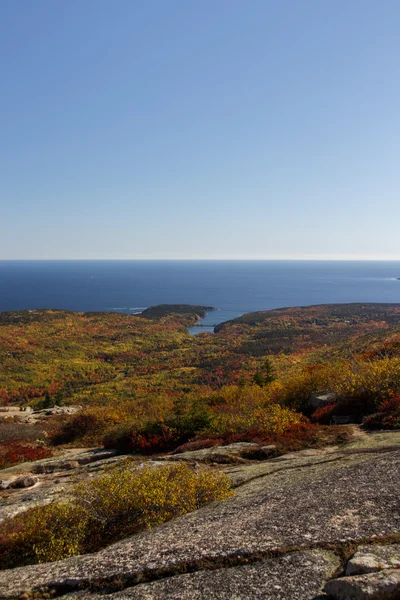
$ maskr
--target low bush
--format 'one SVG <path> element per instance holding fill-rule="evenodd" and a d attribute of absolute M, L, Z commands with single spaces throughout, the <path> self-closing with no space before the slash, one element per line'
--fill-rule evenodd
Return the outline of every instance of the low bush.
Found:
<path fill-rule="evenodd" d="M 96 551 L 112 542 L 145 529 L 149 529 L 166 521 L 194 510 L 211 501 L 225 499 L 233 495 L 226 474 L 205 469 L 195 473 L 187 464 L 182 464 L 160 468 L 152 467 L 137 468 L 127 459 L 126 464 L 97 479 L 77 485 L 73 491 L 71 501 L 37 507 L 4 522 L 0 538 L 0 564 L 5 568 L 56 560 L 79 553 Z"/>
<path fill-rule="evenodd" d="M 51 440 L 51 444 L 58 445 L 72 443 L 84 437 L 88 434 L 92 434 L 98 429 L 98 419 L 95 414 L 86 414 L 82 413 L 73 416 L 67 419 L 64 423 L 60 424 L 59 428 L 54 431 Z"/>
<path fill-rule="evenodd" d="M 400 395 L 396 395 L 391 398 L 381 403 L 378 407 L 378 412 L 375 413 L 367 417 L 364 421 L 364 426 L 368 429 L 400 429 Z"/>
<path fill-rule="evenodd" d="M 1 568 L 10 568 L 17 566 L 34 563 L 55 561 L 80 552 L 84 546 L 83 542 L 85 538 L 88 520 L 87 514 L 79 505 L 62 502 L 34 508 L 2 523 L 2 529 L 0 535 L 0 560 Z"/>
<path fill-rule="evenodd" d="M 278 381 L 272 383 L 270 387 L 271 399 L 275 402 L 285 406 L 308 417 L 313 413 L 310 401 L 311 396 L 321 390 L 329 389 L 327 382 L 330 378 L 329 369 L 323 368 L 317 369 L 312 369 L 305 368 L 297 372 L 294 372 Z"/>
<path fill-rule="evenodd" d="M 52 449 L 44 446 L 26 443 L 11 441 L 4 443 L 0 443 L 0 468 L 6 468 L 13 465 L 24 462 L 40 460 L 52 456 Z"/>
<path fill-rule="evenodd" d="M 331 403 L 319 408 L 311 415 L 311 422 L 327 425 L 332 424 L 334 416 L 349 416 L 352 423 L 361 423 L 366 410 L 367 403 L 363 401 L 362 397 L 359 398 L 343 400 Z"/>
<path fill-rule="evenodd" d="M 378 405 L 400 391 L 400 357 L 390 358 L 386 357 L 379 360 L 365 360 L 361 359 L 343 360 L 316 366 L 304 367 L 297 372 L 291 373 L 269 386 L 272 401 L 285 405 L 309 417 L 313 414 L 310 399 L 312 394 L 328 391 L 342 399 L 335 414 L 350 414 L 361 420 L 363 416 L 376 412 Z"/>
<path fill-rule="evenodd" d="M 315 410 L 311 416 L 311 422 L 317 423 L 325 425 L 329 425 L 331 423 L 333 415 L 337 414 L 338 404 L 337 402 L 332 402 Z"/>
<path fill-rule="evenodd" d="M 0 423 L 0 468 L 5 468 L 22 462 L 38 460 L 52 456 L 52 449 L 44 445 L 46 437 L 46 433 L 41 425 L 35 424 L 22 423 L 18 422 L 10 422 Z"/>
<path fill-rule="evenodd" d="M 148 422 L 144 427 L 138 427 L 136 423 L 130 424 L 121 424 L 107 431 L 103 438 L 103 444 L 105 448 L 115 449 L 119 452 L 124 453 L 138 453 L 144 455 L 168 451 L 180 443 L 175 434 L 162 420 Z"/>
<path fill-rule="evenodd" d="M 37 424 L 22 423 L 17 421 L 18 422 L 8 422 L 0 423 L 0 443 L 13 442 L 23 442 L 25 443 L 41 441 L 45 440 L 46 434 L 42 426 Z"/>
<path fill-rule="evenodd" d="M 364 415 L 374 412 L 381 403 L 400 391 L 400 359 L 396 358 L 385 358 L 377 361 L 366 361 L 354 360 L 343 363 L 338 367 L 333 390 L 342 398 L 346 400 L 349 406 L 350 413 L 356 413 Z"/>
<path fill-rule="evenodd" d="M 223 499 L 231 495 L 228 478 L 224 474 L 208 470 L 194 472 L 186 463 L 161 468 L 147 467 L 140 469 L 133 467 L 120 468 L 88 484 L 84 483 L 76 488 L 74 498 L 76 503 L 87 511 L 93 529 L 100 538 L 97 546 L 101 546 L 104 539 L 108 541 L 130 535 L 138 531 L 151 528 L 173 518 L 194 510 L 210 501 Z"/>
<path fill-rule="evenodd" d="M 275 435 L 264 438 L 265 443 L 275 444 L 281 454 L 298 451 L 307 448 L 317 448 L 332 444 L 340 443 L 346 441 L 351 437 L 351 433 L 342 427 L 336 426 L 326 426 L 310 423 L 297 423 L 287 428 L 286 430 Z"/>
<path fill-rule="evenodd" d="M 76 442 L 82 443 L 82 439 L 87 444 L 98 443 L 104 434 L 105 430 L 118 423 L 127 419 L 127 414 L 119 407 L 112 406 L 107 406 L 89 407 L 82 411 L 68 417 L 56 428 L 54 428 L 50 435 L 50 441 L 55 445 L 68 444 L 72 444 Z"/>
<path fill-rule="evenodd" d="M 135 422 L 128 424 L 119 424 L 106 432 L 103 439 L 104 446 L 108 448 L 114 448 L 121 452 L 134 452 L 142 454 L 150 454 L 169 451 L 187 442 L 197 434 L 211 425 L 212 415 L 204 408 L 197 408 L 184 413 L 173 414 L 165 419 L 160 418 L 148 421 L 143 424 Z"/>
<path fill-rule="evenodd" d="M 346 442 L 350 440 L 353 434 L 352 429 L 347 426 L 326 426 L 305 421 L 305 422 L 294 424 L 290 426 L 285 430 L 281 432 L 271 433 L 262 432 L 257 428 L 241 433 L 226 433 L 223 435 L 201 439 L 201 438 L 177 448 L 172 454 L 183 452 L 189 450 L 194 450 L 216 446 L 221 446 L 241 442 L 250 442 L 264 446 L 272 444 L 276 446 L 276 452 L 278 455 L 310 448 L 318 448 L 330 445 L 334 445 Z"/>
<path fill-rule="evenodd" d="M 239 433 L 257 430 L 261 436 L 270 434 L 281 433 L 291 426 L 300 423 L 304 421 L 304 416 L 278 404 L 270 404 L 270 405 L 252 410 L 246 410 L 244 407 L 242 410 L 222 412 L 216 415 L 214 421 L 211 431 L 216 434 L 221 435 Z"/>
<path fill-rule="evenodd" d="M 184 444 L 196 442 L 200 439 L 212 439 L 231 435 L 257 431 L 259 435 L 282 432 L 292 425 L 303 422 L 305 417 L 289 408 L 272 402 L 267 389 L 254 385 L 245 387 L 227 386 L 215 392 L 210 393 L 196 399 L 191 398 L 186 402 L 182 399 L 175 403 L 174 412 L 167 417 L 150 420 L 144 423 L 121 424 L 107 431 L 103 439 L 105 447 L 114 448 L 121 452 L 135 452 L 141 454 L 149 454 L 172 451 Z"/>

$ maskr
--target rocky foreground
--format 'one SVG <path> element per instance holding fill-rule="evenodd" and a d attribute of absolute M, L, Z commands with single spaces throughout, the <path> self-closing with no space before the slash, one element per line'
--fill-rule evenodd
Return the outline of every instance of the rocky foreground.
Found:
<path fill-rule="evenodd" d="M 400 432 L 381 432 L 357 437 L 344 446 L 315 450 L 308 450 L 273 458 L 273 447 L 260 448 L 255 461 L 251 448 L 241 445 L 177 455 L 163 459 L 213 464 L 230 476 L 236 495 L 231 499 L 209 505 L 195 512 L 112 545 L 102 551 L 57 562 L 14 569 L 0 572 L 0 598 L 47 598 L 55 596 L 65 598 L 161 600 L 166 599 L 247 599 L 306 600 L 326 598 L 364 600 L 400 599 Z M 67 456 L 24 465 L 0 472 L 2 483 L 0 518 L 69 493 L 67 488 L 77 481 L 100 473 L 123 458 L 99 451 L 75 450 Z M 153 461 L 155 469 L 161 463 Z"/>

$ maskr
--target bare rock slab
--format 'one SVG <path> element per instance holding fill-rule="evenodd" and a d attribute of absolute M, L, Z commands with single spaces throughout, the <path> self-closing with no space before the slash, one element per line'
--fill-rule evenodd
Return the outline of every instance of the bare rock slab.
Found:
<path fill-rule="evenodd" d="M 385 434 L 366 436 L 354 445 L 332 453 L 310 453 L 258 463 L 223 466 L 224 471 L 237 478 L 236 496 L 225 501 L 211 504 L 195 512 L 118 542 L 97 553 L 79 556 L 52 563 L 28 566 L 0 572 L 0 598 L 43 597 L 53 593 L 57 596 L 91 598 L 95 589 L 97 594 L 111 594 L 110 582 L 119 582 L 117 590 L 154 595 L 151 586 L 167 586 L 169 581 L 176 583 L 176 594 L 185 592 L 184 585 L 206 590 L 201 597 L 234 598 L 238 584 L 236 572 L 242 573 L 243 585 L 236 597 L 250 599 L 264 598 L 307 599 L 308 589 L 301 578 L 294 579 L 295 568 L 286 557 L 314 552 L 315 548 L 323 548 L 336 553 L 343 544 L 357 545 L 370 540 L 383 544 L 400 539 L 400 479 L 398 475 L 400 462 L 400 432 L 396 436 Z M 269 569 L 268 581 L 273 582 L 276 573 L 277 586 L 282 586 L 283 592 L 267 586 L 256 588 L 254 572 L 264 582 L 261 565 Z M 104 461 L 97 460 L 93 465 L 86 465 L 84 476 L 93 468 Z M 61 471 L 68 480 L 73 471 Z M 15 490 L 12 494 L 24 494 L 30 490 Z M 223 585 L 227 586 L 225 596 L 216 596 L 224 590 Z M 168 588 L 163 597 L 173 597 Z M 357 575 L 362 578 L 381 574 Z M 345 577 L 347 584 L 356 578 Z M 116 457 L 103 462 L 110 464 Z M 287 565 L 283 572 L 279 564 Z M 309 573 L 303 562 L 303 571 Z M 290 586 L 293 577 L 293 592 Z"/>
<path fill-rule="evenodd" d="M 111 580 L 123 580 L 132 586 L 163 577 L 172 577 L 190 571 L 205 571 L 207 578 L 212 574 L 207 565 L 211 564 L 213 569 L 232 567 L 240 563 L 264 560 L 275 553 L 288 554 L 294 549 L 303 551 L 320 546 L 332 548 L 345 542 L 371 538 L 380 538 L 400 532 L 400 480 L 399 476 L 400 452 L 396 450 L 382 453 L 363 453 L 359 455 L 338 456 L 330 462 L 321 462 L 319 457 L 297 466 L 291 461 L 283 462 L 279 471 L 252 479 L 236 489 L 236 497 L 221 502 L 217 502 L 149 531 L 143 532 L 112 545 L 97 553 L 80 556 L 53 563 L 28 566 L 0 572 L 0 598 L 14 598 L 25 591 L 45 587 L 63 591 L 90 590 L 93 582 L 102 585 Z"/>
<path fill-rule="evenodd" d="M 327 583 L 324 588 L 326 593 L 335 600 L 398 600 L 400 597 L 400 570 L 396 569 L 391 569 L 378 572 L 350 577 L 346 577 L 332 580 Z"/>
<path fill-rule="evenodd" d="M 111 595 L 90 597 L 93 600 L 217 600 L 247 600 L 251 599 L 270 600 L 313 600 L 322 590 L 325 581 L 334 574 L 340 565 L 339 559 L 331 552 L 315 550 L 317 551 L 294 552 L 278 558 L 261 561 L 251 565 L 186 574 L 136 586 Z"/>

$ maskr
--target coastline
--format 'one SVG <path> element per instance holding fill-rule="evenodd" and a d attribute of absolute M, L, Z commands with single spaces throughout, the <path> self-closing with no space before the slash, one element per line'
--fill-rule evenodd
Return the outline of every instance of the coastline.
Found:
<path fill-rule="evenodd" d="M 215 312 L 219 309 L 213 307 L 205 312 L 204 316 L 198 315 L 196 316 L 198 317 L 195 323 L 188 328 L 188 333 L 191 335 L 197 335 L 204 332 L 213 333 L 215 328 L 217 324 L 216 323 L 212 324 L 203 324 L 207 319 L 208 315 Z"/>

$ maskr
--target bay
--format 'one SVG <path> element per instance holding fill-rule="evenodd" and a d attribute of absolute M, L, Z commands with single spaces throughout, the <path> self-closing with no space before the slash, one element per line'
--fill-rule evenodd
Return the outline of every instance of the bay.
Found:
<path fill-rule="evenodd" d="M 134 314 L 152 305 L 167 303 L 182 303 L 214 306 L 216 310 L 208 314 L 196 331 L 212 330 L 214 325 L 248 312 L 291 306 L 332 303 L 365 302 L 400 303 L 400 261 L 162 261 L 157 260 L 83 261 L 0 261 L 0 311 L 47 308 L 57 308 L 78 311 L 110 311 Z"/>

